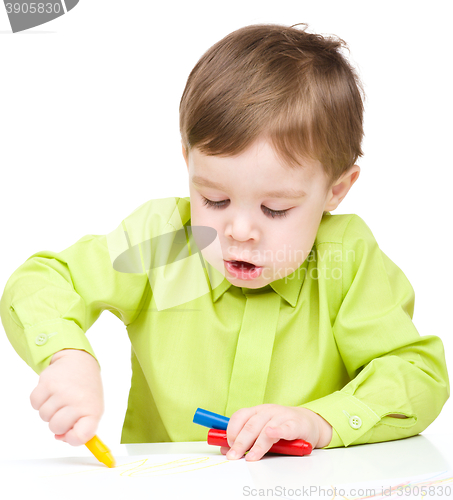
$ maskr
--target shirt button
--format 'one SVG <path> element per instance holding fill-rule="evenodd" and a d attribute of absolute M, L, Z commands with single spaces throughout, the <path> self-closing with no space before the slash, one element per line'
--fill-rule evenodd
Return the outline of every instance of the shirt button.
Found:
<path fill-rule="evenodd" d="M 358 429 L 361 427 L 362 423 L 360 417 L 356 416 L 351 416 L 349 419 L 349 425 L 354 429 Z"/>
<path fill-rule="evenodd" d="M 46 334 L 41 334 L 37 336 L 36 336 L 35 340 L 35 344 L 38 345 L 43 345 L 47 343 L 48 339 L 48 335 Z"/>

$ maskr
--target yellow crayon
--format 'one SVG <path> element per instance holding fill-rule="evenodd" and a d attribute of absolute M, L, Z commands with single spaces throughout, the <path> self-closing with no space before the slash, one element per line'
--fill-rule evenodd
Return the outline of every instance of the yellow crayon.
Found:
<path fill-rule="evenodd" d="M 111 453 L 109 448 L 95 435 L 93 438 L 88 441 L 85 445 L 90 451 L 99 461 L 105 465 L 110 468 L 115 467 L 115 460 Z"/>

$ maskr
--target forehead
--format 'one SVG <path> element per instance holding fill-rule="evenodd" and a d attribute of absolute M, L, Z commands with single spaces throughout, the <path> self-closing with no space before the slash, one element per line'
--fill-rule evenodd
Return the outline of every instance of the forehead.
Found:
<path fill-rule="evenodd" d="M 230 156 L 222 155 L 208 155 L 203 153 L 196 147 L 191 149 L 189 157 L 189 166 L 191 170 L 192 177 L 196 179 L 201 177 L 205 180 L 214 180 L 236 174 L 253 176 L 256 180 L 265 178 L 272 182 L 281 182 L 286 181 L 290 186 L 292 182 L 304 182 L 310 184 L 325 176 L 320 162 L 312 159 L 304 159 L 298 167 L 289 167 L 279 156 L 268 140 L 260 138 L 240 154 Z"/>

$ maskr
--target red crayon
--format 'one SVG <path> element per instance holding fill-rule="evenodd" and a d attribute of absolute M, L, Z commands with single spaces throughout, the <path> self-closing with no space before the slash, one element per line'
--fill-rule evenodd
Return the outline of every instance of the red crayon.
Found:
<path fill-rule="evenodd" d="M 279 441 L 273 444 L 268 452 L 280 454 L 301 456 L 310 454 L 312 451 L 312 445 L 309 443 L 301 439 L 297 439 L 291 441 L 280 439 Z M 211 445 L 225 447 L 229 447 L 225 430 L 211 429 L 208 432 L 207 442 Z"/>

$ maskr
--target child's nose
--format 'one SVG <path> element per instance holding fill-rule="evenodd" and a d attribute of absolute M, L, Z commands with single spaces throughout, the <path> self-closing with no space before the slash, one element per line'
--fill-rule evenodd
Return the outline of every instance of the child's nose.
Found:
<path fill-rule="evenodd" d="M 225 233 L 226 237 L 231 238 L 237 241 L 244 242 L 251 240 L 256 240 L 259 236 L 259 231 L 257 227 L 256 223 L 251 215 L 241 214 L 233 217 L 227 224 Z"/>

